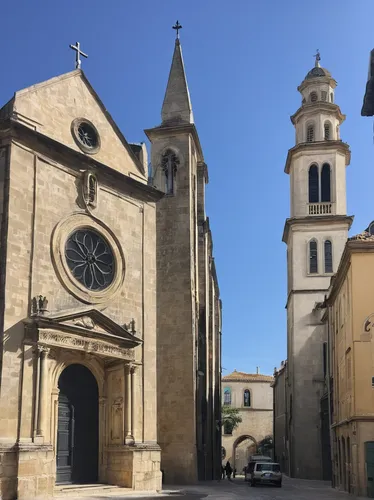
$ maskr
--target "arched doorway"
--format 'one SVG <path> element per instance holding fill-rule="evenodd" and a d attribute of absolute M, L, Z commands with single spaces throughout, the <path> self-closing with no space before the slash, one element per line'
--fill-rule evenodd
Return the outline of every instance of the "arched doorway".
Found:
<path fill-rule="evenodd" d="M 71 364 L 61 373 L 58 383 L 59 390 L 58 411 L 57 449 L 56 460 L 57 471 L 56 478 L 56 483 L 93 483 L 98 481 L 98 387 L 95 377 L 89 369 L 79 364 Z"/>
<path fill-rule="evenodd" d="M 248 465 L 249 457 L 257 452 L 257 442 L 252 436 L 248 435 L 242 435 L 236 439 L 233 445 L 232 460 L 232 465 L 236 470 L 238 474 L 242 474 L 243 468 Z"/>

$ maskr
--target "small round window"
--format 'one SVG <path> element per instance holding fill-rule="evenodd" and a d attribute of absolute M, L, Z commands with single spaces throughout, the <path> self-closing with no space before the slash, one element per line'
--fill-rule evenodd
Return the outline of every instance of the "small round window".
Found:
<path fill-rule="evenodd" d="M 67 264 L 74 278 L 90 291 L 100 291 L 105 289 L 113 282 L 115 271 L 115 261 L 111 247 L 103 237 L 94 231 L 87 229 L 79 229 L 71 234 L 67 240 L 65 246 L 65 255 Z"/>
<path fill-rule="evenodd" d="M 80 149 L 85 152 L 90 154 L 94 154 L 99 150 L 100 146 L 100 138 L 95 126 L 90 122 L 84 119 L 75 119 L 72 124 L 72 133 L 75 140 Z"/>

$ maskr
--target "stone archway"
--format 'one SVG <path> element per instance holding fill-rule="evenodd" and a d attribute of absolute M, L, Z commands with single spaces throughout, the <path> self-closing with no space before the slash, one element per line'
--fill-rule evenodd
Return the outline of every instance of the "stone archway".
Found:
<path fill-rule="evenodd" d="M 241 435 L 235 440 L 233 444 L 232 455 L 232 467 L 237 470 L 237 474 L 241 474 L 244 467 L 248 464 L 248 460 L 249 456 L 256 453 L 258 445 L 257 440 L 253 436 L 249 435 Z"/>
<path fill-rule="evenodd" d="M 56 465 L 56 483 L 92 483 L 98 481 L 99 431 L 99 406 L 98 387 L 96 379 L 92 372 L 85 366 L 81 364 L 71 364 L 62 371 L 58 381 L 59 392 L 58 403 L 58 419 Z"/>

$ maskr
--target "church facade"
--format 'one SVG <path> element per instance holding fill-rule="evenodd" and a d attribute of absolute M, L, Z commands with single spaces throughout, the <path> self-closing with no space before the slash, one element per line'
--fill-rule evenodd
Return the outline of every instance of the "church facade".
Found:
<path fill-rule="evenodd" d="M 220 370 L 220 304 L 209 230 L 200 186 L 208 180 L 193 122 L 181 125 L 185 130 L 178 135 L 175 125 L 147 132 L 152 142 L 152 164 L 159 164 L 165 180 L 157 185 L 148 175 L 147 151 L 144 145 L 132 145 L 127 142 L 81 70 L 77 70 L 20 91 L 0 110 L 0 295 L 0 313 L 2 344 L 0 356 L 0 495 L 5 500 L 14 498 L 27 499 L 52 495 L 60 485 L 75 483 L 105 483 L 141 490 L 161 490 L 161 442 L 166 476 L 182 454 L 188 462 L 184 465 L 190 478 L 197 478 L 197 454 L 206 447 L 197 440 L 209 439 L 209 446 L 214 448 L 212 423 L 198 431 L 198 398 L 204 399 L 204 407 L 212 419 L 218 414 L 214 403 Z M 178 446 L 188 442 L 174 430 L 163 441 L 162 424 L 166 414 L 173 422 L 173 415 L 162 408 L 164 391 L 177 406 L 183 398 L 185 426 L 190 450 L 179 450 Z M 196 348 L 200 334 L 200 313 L 205 306 L 208 329 L 204 332 L 205 350 Z M 170 268 L 180 286 L 173 293 L 174 302 L 166 295 L 170 292 L 163 269 Z M 193 189 L 187 178 L 196 181 L 190 223 L 182 215 Z M 164 351 L 162 338 L 164 316 L 171 320 L 165 335 L 174 335 L 175 341 Z M 199 384 L 197 354 L 204 359 L 203 390 Z M 174 366 L 175 378 L 166 376 L 160 367 L 168 363 Z M 169 108 L 178 107 L 178 94 L 169 101 Z M 168 192 L 168 184 L 173 178 L 178 191 Z M 206 292 L 205 299 L 196 295 L 200 287 Z M 204 461 L 212 468 L 213 454 Z M 167 218 L 162 227 L 162 206 Z M 182 346 L 182 330 L 187 340 Z M 183 259 L 189 253 L 191 261 Z"/>
<path fill-rule="evenodd" d="M 309 479 L 327 479 L 325 475 L 331 464 L 329 457 L 329 435 L 328 412 L 322 407 L 326 390 L 324 370 L 326 331 L 322 322 L 323 310 L 321 306 L 328 291 L 331 277 L 337 271 L 353 218 L 347 215 L 346 202 L 346 168 L 350 161 L 349 146 L 340 139 L 340 127 L 345 118 L 335 100 L 336 82 L 328 71 L 320 66 L 319 57 L 317 53 L 315 67 L 310 70 L 298 88 L 302 98 L 301 106 L 291 118 L 296 130 L 296 144 L 288 153 L 285 169 L 290 178 L 291 213 L 285 224 L 283 239 L 287 246 L 288 289 L 287 298 L 287 374 L 281 381 L 287 385 L 285 389 L 274 391 L 274 395 L 287 398 L 285 405 L 275 402 L 275 409 L 282 408 L 282 415 L 286 415 L 286 428 L 280 437 L 282 443 L 275 434 L 275 445 L 278 455 L 288 464 L 289 474 L 293 477 Z"/>

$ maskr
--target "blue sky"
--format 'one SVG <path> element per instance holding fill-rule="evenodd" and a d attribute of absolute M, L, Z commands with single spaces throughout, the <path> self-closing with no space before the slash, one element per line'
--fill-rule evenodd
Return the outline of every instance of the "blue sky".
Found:
<path fill-rule="evenodd" d="M 181 40 L 195 120 L 209 169 L 210 181 L 207 192 L 207 208 L 214 237 L 214 249 L 223 303 L 223 374 L 235 369 L 252 373 L 258 365 L 262 373 L 271 373 L 286 355 L 286 246 L 281 241 L 284 223 L 289 214 L 289 180 L 283 169 L 288 149 L 294 145 L 294 130 L 289 118 L 299 107 L 300 97 L 296 89 L 309 69 L 313 67 L 315 50 L 320 49 L 323 64 L 338 82 L 335 99 L 348 118 L 341 128 L 341 138 L 351 145 L 352 161 L 347 171 L 348 213 L 356 215 L 351 234 L 362 231 L 374 217 L 374 201 L 371 188 L 374 180 L 373 163 L 374 155 L 372 119 L 360 116 L 367 75 L 369 51 L 373 48 L 372 23 L 374 16 L 374 2 L 369 0 L 329 2 L 317 0 L 312 3 L 293 0 L 188 0 L 110 0 L 103 2 L 65 0 L 61 2 L 21 0 L 2 4 L 0 38 L 1 54 L 0 103 L 6 103 L 14 91 L 74 69 L 74 55 L 68 45 L 78 41 L 90 58 L 82 61 L 85 73 L 128 140 L 133 143 L 146 139 L 142 131 L 160 123 L 160 113 L 174 45 L 174 33 L 171 27 L 177 19 L 182 23 Z"/>

